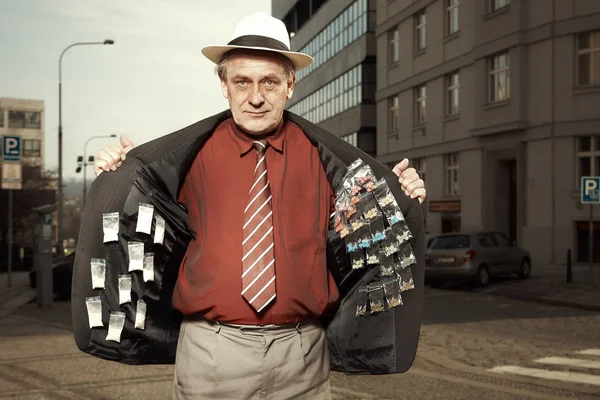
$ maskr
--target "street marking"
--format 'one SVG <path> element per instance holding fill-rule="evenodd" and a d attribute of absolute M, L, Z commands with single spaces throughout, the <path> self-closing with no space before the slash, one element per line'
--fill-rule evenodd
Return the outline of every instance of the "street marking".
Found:
<path fill-rule="evenodd" d="M 600 356 L 600 349 L 587 349 L 586 350 L 578 351 L 574 353 L 585 355 Z"/>
<path fill-rule="evenodd" d="M 542 369 L 530 368 L 515 366 L 498 366 L 487 370 L 491 372 L 512 374 L 532 377 L 550 380 L 554 380 L 600 386 L 600 376 L 589 375 L 581 373 L 569 372 L 554 371 Z"/>
<path fill-rule="evenodd" d="M 583 359 L 576 359 L 560 357 L 547 357 L 534 360 L 534 362 L 555 365 L 559 365 L 573 367 L 581 368 L 600 369 L 600 361 L 596 361 Z"/>

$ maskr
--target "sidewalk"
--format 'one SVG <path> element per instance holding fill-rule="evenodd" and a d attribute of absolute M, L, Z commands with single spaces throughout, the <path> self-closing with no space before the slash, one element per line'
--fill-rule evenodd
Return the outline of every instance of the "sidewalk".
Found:
<path fill-rule="evenodd" d="M 554 305 L 571 307 L 594 311 L 600 311 L 600 266 L 594 265 L 591 274 L 587 265 L 573 265 L 572 270 L 572 283 L 566 283 L 566 265 L 554 264 L 545 266 L 533 267 L 531 278 L 526 280 L 517 280 L 511 279 L 495 281 L 490 285 L 489 289 L 484 289 L 485 293 Z"/>
<path fill-rule="evenodd" d="M 29 272 L 24 272 L 20 271 L 11 273 L 11 288 L 8 287 L 8 273 L 0 273 L 0 318 L 9 313 L 13 310 L 36 299 L 36 294 L 34 289 L 30 288 L 29 283 Z"/>

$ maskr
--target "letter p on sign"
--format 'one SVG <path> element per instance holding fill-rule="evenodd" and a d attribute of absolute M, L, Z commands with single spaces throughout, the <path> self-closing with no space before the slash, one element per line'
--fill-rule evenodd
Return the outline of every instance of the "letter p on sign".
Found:
<path fill-rule="evenodd" d="M 581 188 L 581 203 L 600 203 L 600 195 L 599 191 L 600 187 L 600 177 L 582 177 Z"/>

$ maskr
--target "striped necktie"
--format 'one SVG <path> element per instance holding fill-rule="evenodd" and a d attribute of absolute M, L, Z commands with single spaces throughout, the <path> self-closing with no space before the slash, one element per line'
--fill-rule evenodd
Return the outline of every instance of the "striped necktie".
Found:
<path fill-rule="evenodd" d="M 265 152 L 268 146 L 268 141 L 255 141 L 253 146 L 257 153 L 257 163 L 255 168 L 253 185 L 250 189 L 248 203 L 244 211 L 242 274 L 242 295 L 252 306 L 257 312 L 261 311 L 276 298 L 275 277 L 275 265 L 272 214 L 272 198 L 268 179 Z"/>

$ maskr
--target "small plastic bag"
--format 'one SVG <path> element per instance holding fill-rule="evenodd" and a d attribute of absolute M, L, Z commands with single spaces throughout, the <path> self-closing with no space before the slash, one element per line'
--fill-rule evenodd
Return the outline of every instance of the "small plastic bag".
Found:
<path fill-rule="evenodd" d="M 88 314 L 88 320 L 90 329 L 96 327 L 103 327 L 102 316 L 102 304 L 100 296 L 93 297 L 86 297 L 86 306 Z"/>
<path fill-rule="evenodd" d="M 116 241 L 118 241 L 119 223 L 119 212 L 114 212 L 110 213 L 103 213 L 103 231 L 104 235 L 103 242 L 106 243 Z"/>
<path fill-rule="evenodd" d="M 372 265 L 381 263 L 380 262 L 380 254 L 381 254 L 379 245 L 373 245 L 373 246 L 367 249 L 366 251 L 367 265 Z"/>
<path fill-rule="evenodd" d="M 343 179 L 344 184 L 344 188 L 354 196 L 363 189 L 357 182 L 356 176 L 359 170 L 365 166 L 365 164 L 362 159 L 359 158 L 352 163 L 348 168 L 348 170 L 345 175 Z"/>
<path fill-rule="evenodd" d="M 372 283 L 368 284 L 368 294 L 370 310 L 370 314 L 374 314 L 385 311 L 384 300 L 384 295 L 382 285 L 379 281 L 376 283 Z"/>
<path fill-rule="evenodd" d="M 137 302 L 136 312 L 135 325 L 135 329 L 139 329 L 143 330 L 145 329 L 145 325 L 146 315 L 147 305 L 143 300 L 139 299 Z"/>
<path fill-rule="evenodd" d="M 118 278 L 119 300 L 119 304 L 123 304 L 131 302 L 131 298 L 132 282 L 131 275 L 127 274 L 119 274 Z"/>
<path fill-rule="evenodd" d="M 102 259 L 92 258 L 90 264 L 91 269 L 92 285 L 92 289 L 104 289 L 105 287 L 106 262 L 106 260 Z"/>
<path fill-rule="evenodd" d="M 151 233 L 152 222 L 154 210 L 154 206 L 150 204 L 140 202 L 138 209 L 138 215 L 136 227 L 136 232 L 146 233 L 146 234 L 150 235 Z"/>
<path fill-rule="evenodd" d="M 400 268 L 400 270 L 399 271 L 396 267 L 396 272 L 398 276 L 398 280 L 401 292 L 408 291 L 406 290 L 414 289 L 414 283 L 411 268 Z"/>
<path fill-rule="evenodd" d="M 363 251 L 359 251 L 351 253 L 351 257 L 352 267 L 354 269 L 359 269 L 364 268 L 365 264 L 364 255 L 363 256 Z"/>
<path fill-rule="evenodd" d="M 416 263 L 416 258 L 409 243 L 406 243 L 402 245 L 401 244 L 398 254 L 399 263 L 402 268 L 406 268 Z"/>
<path fill-rule="evenodd" d="M 399 243 L 404 243 L 411 239 L 413 237 L 410 231 L 406 222 L 402 220 L 402 222 L 396 224 L 392 227 L 392 231 L 393 231 L 396 238 Z"/>
<path fill-rule="evenodd" d="M 360 213 L 356 213 L 349 217 L 349 222 L 353 231 L 359 231 L 363 226 L 368 224 L 368 222 L 364 219 L 363 219 L 361 214 Z"/>
<path fill-rule="evenodd" d="M 360 203 L 360 208 L 365 219 L 369 221 L 373 219 L 381 214 L 378 208 L 378 204 L 375 198 L 372 193 L 367 192 L 359 195 Z"/>
<path fill-rule="evenodd" d="M 106 339 L 112 341 L 120 343 L 121 339 L 121 334 L 124 326 L 125 320 L 125 313 L 120 311 L 113 311 L 110 315 L 108 331 Z"/>
<path fill-rule="evenodd" d="M 393 308 L 402 305 L 403 303 L 398 279 L 395 276 L 384 279 L 382 283 L 385 297 L 388 308 Z"/>
<path fill-rule="evenodd" d="M 154 273 L 155 275 L 154 266 L 154 253 L 146 253 L 144 254 L 143 265 L 143 276 L 144 282 L 153 281 L 154 281 Z"/>
<path fill-rule="evenodd" d="M 383 221 L 383 217 L 380 215 L 371 220 L 369 223 L 373 243 L 379 243 L 385 240 L 386 236 L 385 235 L 385 226 Z"/>
<path fill-rule="evenodd" d="M 358 237 L 358 247 L 362 249 L 366 249 L 370 248 L 372 244 L 372 240 L 369 225 L 365 224 L 356 232 Z"/>
<path fill-rule="evenodd" d="M 404 217 L 399 207 L 396 202 L 388 205 L 382 209 L 385 216 L 390 226 L 394 226 L 396 224 L 404 221 Z"/>
<path fill-rule="evenodd" d="M 165 221 L 161 216 L 157 215 L 156 214 L 155 221 L 155 228 L 154 239 L 154 243 L 162 245 L 164 240 L 165 228 Z"/>
<path fill-rule="evenodd" d="M 367 286 L 362 286 L 364 287 L 359 288 L 358 293 L 356 315 L 357 317 L 366 315 L 367 313 L 368 301 L 368 290 Z"/>
<path fill-rule="evenodd" d="M 388 260 L 381 260 L 379 264 L 380 264 L 380 275 L 383 276 L 394 276 L 395 278 L 395 264 L 392 260 L 386 259 Z"/>
<path fill-rule="evenodd" d="M 348 235 L 345 238 L 346 249 L 347 253 L 351 253 L 356 252 L 359 250 L 358 245 L 358 237 L 357 232 L 353 232 Z"/>
<path fill-rule="evenodd" d="M 390 190 L 386 180 L 382 178 L 375 183 L 375 188 L 373 191 L 375 197 L 379 205 L 382 209 L 386 207 L 391 204 L 396 203 L 396 201 Z"/>
<path fill-rule="evenodd" d="M 396 239 L 396 238 L 390 228 L 386 228 L 386 238 L 381 244 L 383 250 L 386 256 L 390 256 L 398 252 L 399 250 L 399 245 Z"/>
<path fill-rule="evenodd" d="M 128 242 L 129 266 L 127 271 L 137 271 L 135 270 L 143 271 L 144 251 L 144 242 Z"/>
<path fill-rule="evenodd" d="M 353 187 L 359 187 L 366 190 L 371 191 L 375 188 L 375 182 L 376 180 L 373 172 L 370 166 L 365 164 L 360 167 L 352 177 L 353 181 Z"/>

